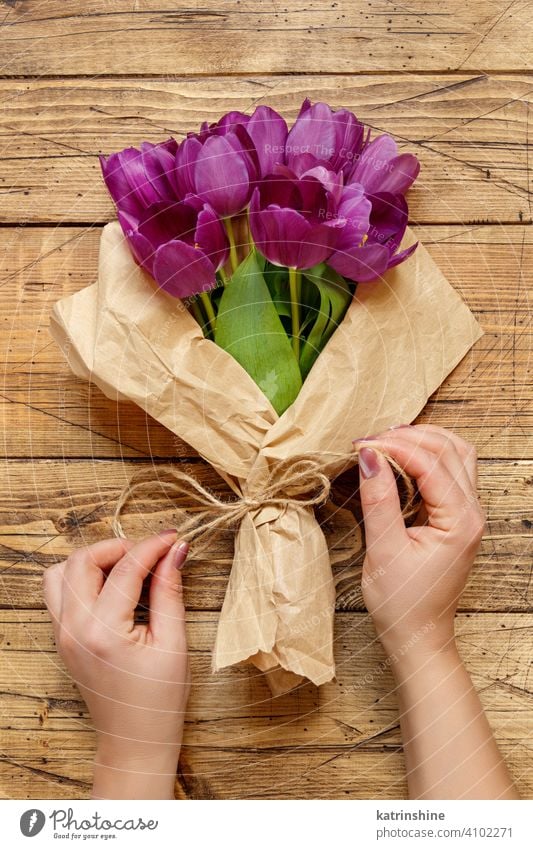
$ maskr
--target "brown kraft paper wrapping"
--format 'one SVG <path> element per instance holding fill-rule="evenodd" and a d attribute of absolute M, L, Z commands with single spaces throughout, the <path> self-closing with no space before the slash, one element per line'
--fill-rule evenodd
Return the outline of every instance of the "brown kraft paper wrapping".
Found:
<path fill-rule="evenodd" d="M 131 400 L 192 447 L 216 469 L 236 494 L 260 495 L 269 468 L 276 461 L 304 454 L 342 453 L 350 450 L 351 440 L 415 418 L 427 400 L 482 334 L 480 326 L 421 244 L 409 261 L 391 270 L 376 284 L 360 285 L 341 325 L 320 355 L 293 405 L 280 418 L 254 381 L 228 353 L 203 336 L 201 329 L 182 303 L 163 292 L 134 261 L 118 222 L 105 226 L 101 239 L 98 281 L 54 305 L 50 330 L 76 375 L 94 382 L 110 399 Z M 334 585 L 325 537 L 313 513 L 290 504 L 282 509 L 270 506 L 248 512 L 237 533 L 233 565 L 220 618 L 213 656 L 213 670 L 248 660 L 266 672 L 274 689 L 287 689 L 304 676 L 319 686 L 334 677 L 333 639 Z M 332 459 L 329 475 L 338 472 Z M 414 240 L 409 233 L 403 247 Z"/>

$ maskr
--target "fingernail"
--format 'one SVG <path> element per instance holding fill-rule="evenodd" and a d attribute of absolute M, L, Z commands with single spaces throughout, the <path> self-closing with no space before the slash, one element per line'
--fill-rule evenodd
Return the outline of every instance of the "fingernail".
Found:
<path fill-rule="evenodd" d="M 173 528 L 169 529 L 166 529 L 159 532 L 158 533 L 159 536 L 165 536 L 176 535 L 177 533 L 177 529 Z"/>
<path fill-rule="evenodd" d="M 175 557 L 175 569 L 181 570 L 185 563 L 189 549 L 189 544 L 184 541 L 179 542 L 181 543 L 176 544 L 175 549 L 176 556 Z"/>
<path fill-rule="evenodd" d="M 363 441 L 371 441 L 376 439 L 376 437 L 374 436 L 367 436 L 358 438 L 352 440 L 352 444 Z"/>
<path fill-rule="evenodd" d="M 391 426 L 387 429 L 392 430 L 409 427 L 412 425 L 406 424 L 398 424 L 396 425 Z"/>
<path fill-rule="evenodd" d="M 360 449 L 358 460 L 361 473 L 364 479 L 368 479 L 376 476 L 380 471 L 378 456 L 374 450 L 370 448 L 364 447 Z"/>

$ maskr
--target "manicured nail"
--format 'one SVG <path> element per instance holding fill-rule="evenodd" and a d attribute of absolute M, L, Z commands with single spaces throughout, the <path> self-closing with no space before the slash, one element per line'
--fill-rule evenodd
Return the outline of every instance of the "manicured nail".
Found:
<path fill-rule="evenodd" d="M 357 438 L 352 440 L 352 444 L 363 441 L 371 441 L 376 439 L 376 437 L 374 436 L 364 436 L 366 437 Z"/>
<path fill-rule="evenodd" d="M 175 564 L 176 569 L 181 570 L 185 563 L 189 549 L 189 545 L 186 541 L 182 541 L 175 545 Z"/>
<path fill-rule="evenodd" d="M 395 430 L 397 429 L 411 427 L 411 425 L 407 424 L 396 424 L 398 425 L 394 425 L 388 428 L 390 430 Z"/>
<path fill-rule="evenodd" d="M 360 449 L 358 460 L 361 473 L 364 479 L 368 479 L 376 476 L 380 471 L 378 456 L 374 450 L 370 448 L 364 447 Z"/>
<path fill-rule="evenodd" d="M 159 532 L 158 531 L 158 535 L 163 536 L 177 535 L 177 529 L 173 528 L 169 529 L 166 529 Z"/>

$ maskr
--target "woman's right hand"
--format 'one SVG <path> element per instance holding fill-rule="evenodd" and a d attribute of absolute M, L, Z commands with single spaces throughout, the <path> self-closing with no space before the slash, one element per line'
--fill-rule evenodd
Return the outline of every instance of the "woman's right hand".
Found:
<path fill-rule="evenodd" d="M 360 488 L 366 539 L 366 554 L 363 571 L 363 595 L 381 640 L 389 655 L 397 654 L 403 647 L 438 650 L 453 642 L 455 611 L 479 547 L 485 524 L 484 515 L 477 496 L 477 469 L 476 452 L 472 446 L 449 431 L 429 425 L 396 427 L 370 439 L 355 440 L 359 450 Z M 401 513 L 399 496 L 393 470 L 379 449 L 388 453 L 417 483 L 427 514 L 427 523 L 406 528 Z"/>

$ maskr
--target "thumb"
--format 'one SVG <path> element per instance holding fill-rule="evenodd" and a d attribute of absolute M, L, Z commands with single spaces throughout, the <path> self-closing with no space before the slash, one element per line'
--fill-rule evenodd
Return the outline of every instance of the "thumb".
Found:
<path fill-rule="evenodd" d="M 384 455 L 366 446 L 359 449 L 360 496 L 364 521 L 367 552 L 371 549 L 373 554 L 381 552 L 385 555 L 390 555 L 391 551 L 398 551 L 399 544 L 406 533 L 404 521 L 402 515 L 399 495 L 393 470 Z"/>
<path fill-rule="evenodd" d="M 184 637 L 185 609 L 183 599 L 182 571 L 188 552 L 188 543 L 178 540 L 160 560 L 153 572 L 151 581 L 149 598 L 150 606 L 150 629 L 156 640 L 160 642 L 175 643 L 177 638 Z"/>

